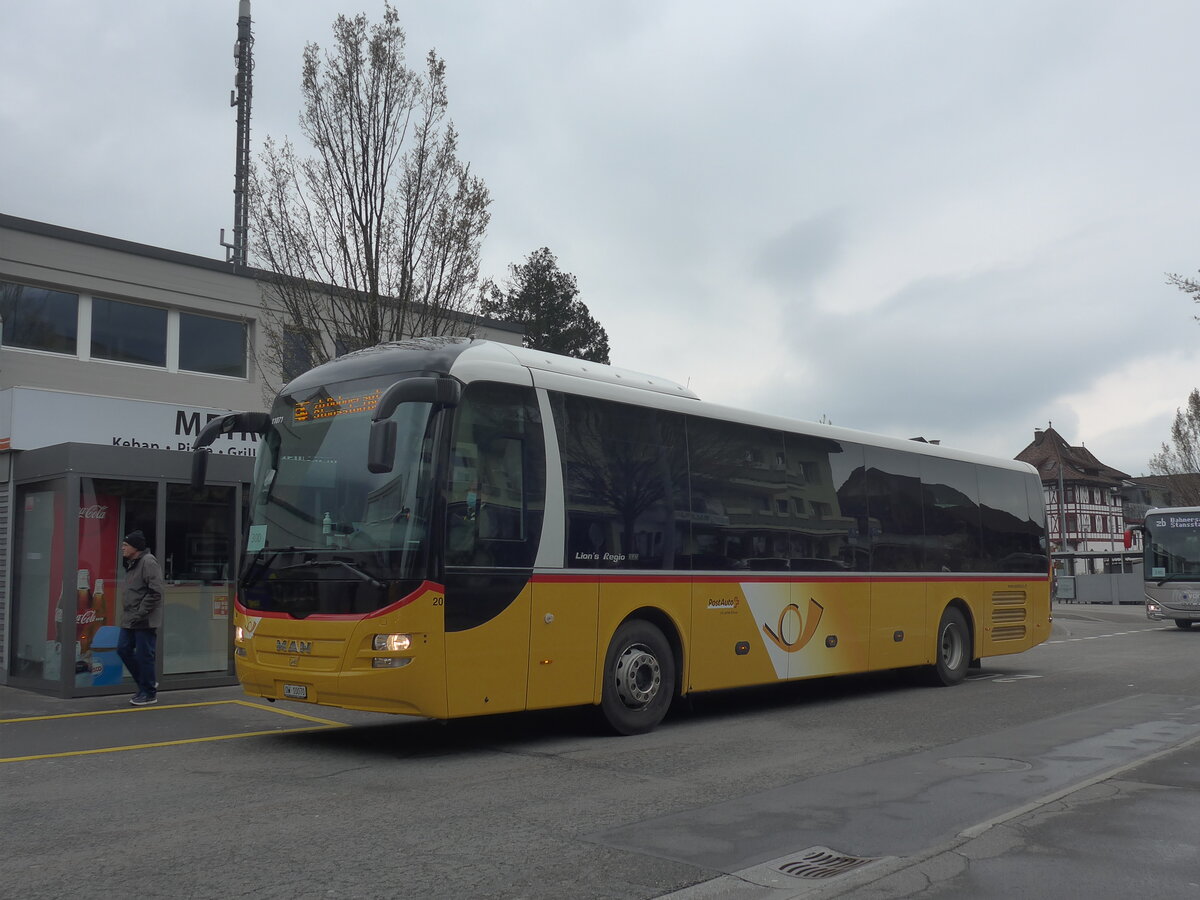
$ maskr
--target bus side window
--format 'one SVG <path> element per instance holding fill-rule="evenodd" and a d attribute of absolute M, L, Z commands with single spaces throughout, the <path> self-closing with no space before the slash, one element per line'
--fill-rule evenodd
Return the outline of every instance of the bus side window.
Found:
<path fill-rule="evenodd" d="M 545 463 L 540 418 L 532 388 L 484 382 L 469 385 L 456 415 L 447 498 L 446 564 L 453 566 L 492 567 L 530 567 L 536 555 L 544 504 Z"/>
<path fill-rule="evenodd" d="M 479 522 L 478 535 L 479 540 L 498 540 L 517 541 L 524 540 L 522 505 L 524 495 L 523 454 L 523 441 L 518 437 L 502 436 L 491 439 L 481 450 L 479 458 L 479 491 L 477 517 Z"/>

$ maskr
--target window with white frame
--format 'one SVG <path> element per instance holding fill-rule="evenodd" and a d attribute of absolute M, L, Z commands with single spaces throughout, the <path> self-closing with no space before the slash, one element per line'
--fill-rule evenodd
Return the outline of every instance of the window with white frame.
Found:
<path fill-rule="evenodd" d="M 4 346 L 74 355 L 77 353 L 77 341 L 79 310 L 79 298 L 77 294 L 19 284 L 0 282 L 0 314 L 3 318 L 2 341 Z"/>
<path fill-rule="evenodd" d="M 242 320 L 169 309 L 165 307 L 0 281 L 0 314 L 3 324 L 0 339 L 5 347 L 63 354 L 86 360 L 108 361 L 246 379 L 248 371 L 248 325 Z"/>
<path fill-rule="evenodd" d="M 167 309 L 96 297 L 92 297 L 91 306 L 91 358 L 165 367 L 167 360 Z"/>
<path fill-rule="evenodd" d="M 241 378 L 245 378 L 247 369 L 246 350 L 246 326 L 244 322 L 191 313 L 179 312 L 179 368 L 183 370 Z"/>

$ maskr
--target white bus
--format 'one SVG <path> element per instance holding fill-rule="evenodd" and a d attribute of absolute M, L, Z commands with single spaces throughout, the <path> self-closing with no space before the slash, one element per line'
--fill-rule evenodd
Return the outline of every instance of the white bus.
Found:
<path fill-rule="evenodd" d="M 1152 620 L 1173 620 L 1180 629 L 1189 629 L 1200 617 L 1200 507 L 1154 508 L 1147 512 L 1143 526 L 1139 529 L 1144 537 L 1145 600 L 1147 617 Z"/>

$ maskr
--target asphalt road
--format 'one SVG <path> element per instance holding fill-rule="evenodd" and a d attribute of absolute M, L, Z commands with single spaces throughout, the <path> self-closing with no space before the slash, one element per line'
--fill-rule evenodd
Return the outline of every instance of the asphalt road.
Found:
<path fill-rule="evenodd" d="M 160 694 L 159 706 L 134 710 L 121 698 L 58 700 L 0 687 L 0 822 L 4 837 L 3 893 L 8 896 L 375 897 L 676 898 L 1157 896 L 1200 898 L 1200 859 L 1192 838 L 1200 824 L 1200 690 L 1197 684 L 1200 634 L 1145 620 L 1140 607 L 1058 606 L 1052 640 L 1024 655 L 987 660 L 967 684 L 951 689 L 923 688 L 901 673 L 845 678 L 702 696 L 680 705 L 655 733 L 622 739 L 598 734 L 588 710 L 505 716 L 442 724 L 293 704 L 255 703 L 231 688 Z"/>

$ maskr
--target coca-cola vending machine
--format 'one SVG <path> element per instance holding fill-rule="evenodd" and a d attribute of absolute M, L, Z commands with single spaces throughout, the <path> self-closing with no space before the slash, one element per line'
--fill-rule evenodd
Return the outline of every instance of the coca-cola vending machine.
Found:
<path fill-rule="evenodd" d="M 117 684 L 122 678 L 122 665 L 116 653 L 116 638 L 119 632 L 120 608 L 118 565 L 120 546 L 120 520 L 121 500 L 118 496 L 95 494 L 87 497 L 79 508 L 78 569 L 76 573 L 76 613 L 75 617 L 76 665 L 76 685 Z"/>

